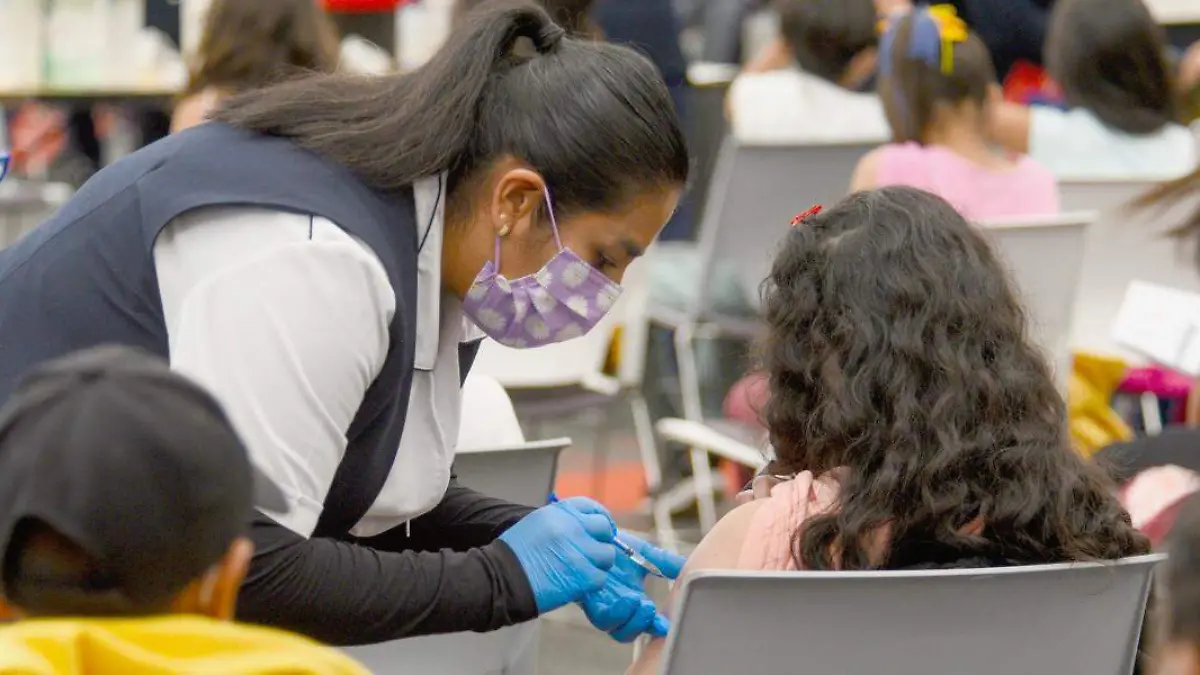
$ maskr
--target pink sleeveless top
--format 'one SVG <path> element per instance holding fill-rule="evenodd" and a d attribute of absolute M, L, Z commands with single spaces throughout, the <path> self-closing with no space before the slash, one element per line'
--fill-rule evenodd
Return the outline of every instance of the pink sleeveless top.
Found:
<path fill-rule="evenodd" d="M 840 468 L 816 477 L 808 471 L 799 474 L 792 480 L 775 485 L 770 496 L 753 516 L 738 558 L 737 570 L 790 571 L 799 569 L 792 554 L 792 542 L 795 532 L 812 517 L 828 513 L 836 507 L 840 490 L 838 475 Z M 868 553 L 873 559 L 882 559 L 890 540 L 891 526 L 886 523 L 868 536 Z M 983 531 L 983 521 L 977 518 L 961 528 L 961 532 L 977 535 Z M 835 555 L 833 562 L 836 569 L 840 563 Z"/>
<path fill-rule="evenodd" d="M 836 503 L 839 488 L 836 479 L 828 473 L 818 478 L 808 471 L 799 474 L 793 479 L 775 486 L 770 496 L 754 515 L 740 552 L 736 568 L 745 570 L 786 571 L 798 569 L 792 556 L 791 543 L 793 534 L 805 521 L 814 516 L 828 512 Z"/>
<path fill-rule="evenodd" d="M 876 176 L 876 186 L 903 185 L 925 190 L 941 197 L 950 203 L 968 220 L 979 221 L 1058 213 L 1060 209 L 1057 180 L 1049 170 L 1027 156 L 1019 156 L 1011 168 L 999 170 L 984 167 L 966 159 L 946 148 L 935 146 L 922 146 L 912 142 L 882 146 Z"/>

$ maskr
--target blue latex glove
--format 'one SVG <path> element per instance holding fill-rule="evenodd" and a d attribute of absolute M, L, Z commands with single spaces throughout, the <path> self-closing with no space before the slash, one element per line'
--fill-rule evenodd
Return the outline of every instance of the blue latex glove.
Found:
<path fill-rule="evenodd" d="M 613 544 L 616 528 L 606 508 L 587 498 L 572 498 L 543 507 L 525 517 L 498 537 L 513 551 L 525 572 L 533 590 L 539 613 L 545 613 L 579 600 L 586 594 L 602 588 L 619 552 Z"/>
<path fill-rule="evenodd" d="M 661 614 L 645 592 L 645 580 L 648 573 L 623 553 L 619 553 L 602 589 L 587 594 L 580 603 L 593 626 L 609 634 L 614 639 L 623 643 L 631 642 L 644 632 L 654 637 L 665 637 L 670 629 L 669 620 Z M 619 536 L 621 540 L 656 566 L 670 579 L 677 579 L 685 562 L 684 558 L 654 546 L 630 534 L 622 532 Z"/>

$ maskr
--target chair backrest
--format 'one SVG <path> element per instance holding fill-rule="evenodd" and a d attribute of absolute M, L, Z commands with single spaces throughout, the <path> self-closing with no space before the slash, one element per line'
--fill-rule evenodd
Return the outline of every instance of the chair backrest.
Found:
<path fill-rule="evenodd" d="M 483 494 L 519 504 L 539 508 L 547 503 L 556 479 L 559 456 L 572 443 L 567 437 L 512 445 L 502 445 L 489 449 L 479 449 L 455 454 L 455 471 L 459 482 Z"/>
<path fill-rule="evenodd" d="M 793 217 L 816 204 L 832 204 L 847 194 L 852 174 L 860 159 L 875 146 L 867 144 L 796 145 L 748 145 L 727 136 L 720 151 L 704 209 L 699 233 L 699 248 L 703 269 L 711 270 L 714 264 L 728 264 L 736 267 L 743 287 L 754 297 L 769 268 L 779 242 L 786 233 Z M 707 312 L 711 295 L 709 284 L 715 276 L 710 274 L 703 279 L 696 310 L 700 314 Z"/>
<path fill-rule="evenodd" d="M 720 147 L 729 127 L 726 110 L 726 102 L 731 83 L 740 70 L 738 65 L 703 62 L 689 64 L 688 71 L 688 80 L 690 84 L 685 121 L 687 127 L 689 150 L 693 159 L 693 166 L 689 179 L 689 189 L 685 199 L 696 206 L 696 212 L 706 201 Z"/>
<path fill-rule="evenodd" d="M 1106 564 L 1049 565 L 991 569 L 882 572 L 699 573 L 686 580 L 676 607 L 663 672 L 669 675 L 820 673 L 911 675 L 1032 673 L 1062 675 L 1130 675 L 1154 567 L 1166 557 L 1154 554 Z"/>
<path fill-rule="evenodd" d="M 1200 194 L 1196 194 L 1167 209 L 1132 210 L 1123 208 L 1101 213 L 1088 232 L 1079 298 L 1072 327 L 1072 346 L 1089 351 L 1137 358 L 1112 340 L 1112 329 L 1129 284 L 1138 280 L 1191 292 L 1200 292 L 1200 270 L 1193 255 L 1195 242 L 1182 242 L 1168 236 L 1168 232 L 1178 226 L 1200 209 Z"/>
<path fill-rule="evenodd" d="M 1094 212 L 1086 212 L 1016 220 L 995 221 L 980 224 L 1006 265 L 1020 293 L 1029 316 L 1032 334 L 1053 362 L 1060 380 L 1064 382 L 1068 372 L 1071 323 L 1078 297 L 1085 252 L 1087 230 L 1097 216 Z"/>
<path fill-rule="evenodd" d="M 1065 212 L 1094 211 L 1104 211 L 1124 207 L 1155 186 L 1156 182 L 1144 179 L 1128 179 L 1126 180 L 1065 180 L 1059 182 L 1061 209 Z"/>
<path fill-rule="evenodd" d="M 464 383 L 458 442 L 455 459 L 455 471 L 461 483 L 487 495 L 530 506 L 540 506 L 545 504 L 555 481 L 559 455 L 571 442 L 565 438 L 534 442 L 526 442 L 510 397 L 500 383 L 484 374 L 472 371 Z"/>
<path fill-rule="evenodd" d="M 499 445 L 511 445 L 524 443 L 525 439 L 520 423 L 510 396 L 499 382 L 486 374 L 472 370 L 463 384 L 460 421 L 456 452 L 460 453 L 495 447 Z"/>

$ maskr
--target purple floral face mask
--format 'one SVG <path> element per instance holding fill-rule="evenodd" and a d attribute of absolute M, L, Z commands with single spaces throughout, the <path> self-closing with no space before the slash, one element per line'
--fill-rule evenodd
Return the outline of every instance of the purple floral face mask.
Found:
<path fill-rule="evenodd" d="M 621 286 L 583 260 L 575 253 L 562 245 L 548 192 L 545 197 L 554 238 L 559 250 L 537 273 L 510 281 L 499 274 L 500 254 L 500 237 L 496 238 L 494 260 L 487 262 L 476 278 L 463 301 L 463 310 L 489 337 L 511 348 L 533 348 L 582 336 L 594 328 L 611 308 L 621 293 Z"/>

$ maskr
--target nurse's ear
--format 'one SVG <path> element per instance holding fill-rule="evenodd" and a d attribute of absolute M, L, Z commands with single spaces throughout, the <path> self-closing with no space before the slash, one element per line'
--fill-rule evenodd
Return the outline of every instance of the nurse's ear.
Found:
<path fill-rule="evenodd" d="M 499 167 L 493 184 L 491 199 L 488 209 L 491 216 L 490 220 L 498 236 L 510 238 L 519 241 L 529 241 L 538 225 L 535 221 L 535 216 L 539 211 L 539 207 L 545 203 L 545 182 L 538 173 L 513 160 L 501 160 L 502 165 L 511 162 L 511 166 Z"/>

